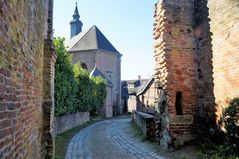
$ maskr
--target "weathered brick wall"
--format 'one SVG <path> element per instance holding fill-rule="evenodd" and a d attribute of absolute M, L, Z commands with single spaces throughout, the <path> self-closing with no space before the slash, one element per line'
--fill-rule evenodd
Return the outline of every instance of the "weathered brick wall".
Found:
<path fill-rule="evenodd" d="M 160 90 L 165 90 L 168 101 L 167 106 L 163 111 L 164 121 L 170 121 L 159 126 L 161 131 L 167 130 L 169 135 L 177 146 L 190 138 L 190 134 L 194 134 L 199 132 L 208 133 L 209 128 L 215 127 L 215 110 L 219 122 L 222 111 L 228 104 L 231 99 L 239 96 L 239 84 L 237 80 L 239 77 L 239 58 L 238 54 L 239 48 L 239 43 L 237 39 L 239 38 L 239 1 L 233 0 L 225 1 L 227 0 L 183 0 L 179 1 L 161 0 L 156 5 L 154 30 L 155 46 L 156 72 L 156 80 Z M 175 95 L 178 90 L 182 93 L 182 116 L 176 115 L 175 102 Z M 162 107 L 163 104 L 159 101 L 158 105 Z M 192 131 L 197 129 L 197 132 Z"/>
<path fill-rule="evenodd" d="M 219 119 L 223 108 L 224 108 L 228 105 L 228 101 L 235 97 L 239 97 L 239 81 L 238 83 L 239 75 L 239 39 L 239 0 L 208 0 L 209 14 L 209 18 L 211 19 L 210 26 L 210 31 L 213 33 L 212 36 L 213 65 L 214 91 L 217 113 Z"/>
<path fill-rule="evenodd" d="M 211 36 L 209 22 L 208 13 L 207 0 L 201 0 L 199 1 L 198 0 L 194 1 L 195 4 L 194 9 L 195 7 L 194 26 L 194 48 L 196 56 L 197 72 L 197 105 L 195 117 L 194 122 L 200 127 L 197 127 L 203 130 L 201 131 L 205 131 L 205 127 L 207 129 L 213 125 L 215 120 L 214 109 L 215 104 L 213 92 L 213 88 L 212 65 L 212 53 Z"/>
<path fill-rule="evenodd" d="M 54 70 L 50 68 L 54 65 L 53 48 L 46 52 L 43 51 L 47 49 L 44 40 L 45 39 L 51 40 L 52 26 L 51 24 L 52 0 L 35 1 L 31 0 L 29 1 L 0 1 L 0 57 L 0 158 L 12 158 L 16 159 L 21 158 L 44 158 L 44 156 L 51 156 L 50 151 L 45 151 L 52 139 L 50 135 L 47 142 L 43 134 L 49 134 L 50 128 L 46 125 L 51 125 L 49 120 L 43 118 L 45 111 L 43 105 L 45 102 L 45 106 L 52 107 L 54 99 L 49 97 L 48 104 L 46 104 L 46 94 L 53 94 L 53 84 L 51 80 L 54 76 Z M 43 83 L 46 84 L 49 80 L 49 87 L 43 88 Z M 45 73 L 49 73 L 49 76 L 43 75 Z M 49 63 L 49 65 L 44 64 Z"/>
<path fill-rule="evenodd" d="M 177 91 L 181 91 L 183 97 L 182 101 L 183 109 L 183 114 L 192 114 L 193 109 L 195 106 L 196 97 L 195 93 L 196 85 L 196 70 L 195 58 L 193 48 L 193 24 L 194 4 L 192 0 L 175 1 L 163 0 L 161 4 L 158 4 L 158 16 L 156 17 L 155 30 L 154 37 L 156 41 L 155 48 L 155 57 L 157 65 L 156 68 L 157 77 L 162 84 L 164 89 L 166 90 L 170 100 L 169 110 L 171 114 L 176 114 L 175 105 L 175 97 Z"/>
<path fill-rule="evenodd" d="M 192 115 L 195 114 L 196 102 L 196 60 L 194 52 L 193 37 L 194 0 L 162 0 L 157 3 L 155 15 L 154 33 L 155 43 L 156 76 L 156 80 L 165 91 L 168 99 L 167 109 L 168 109 L 170 124 L 169 132 L 172 140 L 176 140 L 174 143 L 181 144 L 191 138 L 190 136 L 192 128 Z M 181 92 L 182 96 L 182 115 L 176 115 L 176 110 L 175 106 L 176 100 L 176 96 L 177 92 Z M 175 119 L 176 118 L 182 122 L 179 123 L 174 123 Z M 187 116 L 186 118 L 190 118 L 190 121 L 185 121 L 185 116 Z M 177 143 L 177 140 L 184 138 L 184 140 Z M 167 126 L 162 129 L 168 129 Z M 177 126 L 181 126 L 183 128 L 178 128 Z"/>

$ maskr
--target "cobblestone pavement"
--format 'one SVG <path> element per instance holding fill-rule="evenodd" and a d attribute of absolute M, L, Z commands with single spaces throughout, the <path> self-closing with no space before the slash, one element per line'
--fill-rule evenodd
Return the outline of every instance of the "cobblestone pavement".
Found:
<path fill-rule="evenodd" d="M 127 118 L 128 119 L 115 119 L 102 121 L 94 124 L 84 129 L 74 136 L 68 146 L 66 157 L 66 159 L 164 159 L 149 145 L 140 141 L 140 139 L 136 138 L 131 127 L 130 123 L 131 119 Z"/>

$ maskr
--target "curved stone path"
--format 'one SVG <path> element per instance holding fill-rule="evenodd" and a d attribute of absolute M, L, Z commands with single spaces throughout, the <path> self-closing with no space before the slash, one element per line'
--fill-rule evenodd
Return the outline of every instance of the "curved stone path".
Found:
<path fill-rule="evenodd" d="M 164 159 L 149 145 L 140 141 L 140 139 L 136 138 L 130 125 L 131 119 L 127 118 L 128 119 L 116 119 L 101 121 L 90 126 L 84 129 L 74 136 L 68 146 L 67 153 L 65 158 L 68 159 Z"/>

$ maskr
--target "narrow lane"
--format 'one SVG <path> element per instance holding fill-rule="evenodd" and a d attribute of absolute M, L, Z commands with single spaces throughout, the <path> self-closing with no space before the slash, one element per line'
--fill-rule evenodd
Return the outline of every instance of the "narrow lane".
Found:
<path fill-rule="evenodd" d="M 127 118 L 128 119 L 115 119 L 102 121 L 92 125 L 84 129 L 74 136 L 68 146 L 66 157 L 66 159 L 165 159 L 159 155 L 152 147 L 140 141 L 140 139 L 136 138 L 130 125 L 131 119 Z"/>

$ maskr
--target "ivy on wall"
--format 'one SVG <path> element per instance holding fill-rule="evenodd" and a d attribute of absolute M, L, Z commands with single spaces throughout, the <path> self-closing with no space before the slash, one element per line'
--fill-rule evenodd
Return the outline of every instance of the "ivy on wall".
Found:
<path fill-rule="evenodd" d="M 90 78 L 89 73 L 81 67 L 79 63 L 74 65 L 72 63 L 70 54 L 68 54 L 64 45 L 64 38 L 58 38 L 60 37 L 54 39 L 55 51 L 56 49 L 57 57 L 55 68 L 55 115 L 58 116 L 73 113 L 80 111 L 99 111 L 104 104 L 106 96 L 106 81 L 101 77 L 94 77 Z"/>

